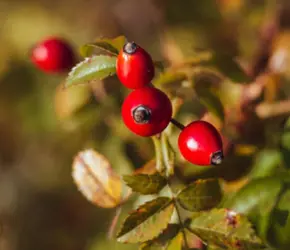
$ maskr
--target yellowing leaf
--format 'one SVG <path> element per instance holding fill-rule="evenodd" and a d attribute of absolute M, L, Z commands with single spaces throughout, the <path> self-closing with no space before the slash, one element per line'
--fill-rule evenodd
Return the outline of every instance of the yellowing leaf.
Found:
<path fill-rule="evenodd" d="M 182 233 L 179 233 L 177 236 L 170 241 L 166 249 L 167 250 L 182 250 L 183 238 Z"/>
<path fill-rule="evenodd" d="M 72 176 L 80 192 L 91 202 L 98 206 L 105 208 L 112 208 L 117 206 L 121 203 L 122 199 L 121 195 L 122 191 L 122 183 L 120 177 L 114 172 L 109 163 L 107 159 L 102 155 L 91 149 L 89 149 L 79 153 L 75 158 L 73 163 L 73 167 Z"/>
<path fill-rule="evenodd" d="M 126 41 L 126 38 L 123 36 L 119 36 L 113 39 L 97 39 L 95 42 L 86 44 L 84 45 L 80 48 L 80 52 L 83 57 L 86 57 L 91 56 L 95 48 L 102 50 L 116 56 L 122 48 L 124 45 Z"/>
<path fill-rule="evenodd" d="M 75 66 L 70 72 L 67 78 L 65 83 L 65 87 L 68 87 L 76 84 L 90 82 L 88 81 L 95 80 L 101 80 L 105 78 L 115 74 L 116 70 L 116 57 L 111 56 L 99 55 L 98 56 L 94 56 L 86 58 L 85 60 Z"/>
<path fill-rule="evenodd" d="M 134 243 L 145 242 L 151 240 L 155 238 L 162 233 L 163 230 L 167 227 L 173 213 L 174 207 L 173 203 L 169 198 L 165 197 L 160 197 L 142 205 L 136 210 L 131 213 L 126 219 L 120 231 L 117 236 L 119 242 L 130 243 Z"/>
<path fill-rule="evenodd" d="M 177 241 L 173 242 L 177 237 L 176 237 L 180 231 L 180 225 L 178 224 L 169 224 L 167 227 L 158 237 L 146 242 L 142 244 L 140 249 L 144 250 L 163 249 L 161 250 L 166 249 L 171 245 L 171 247 L 172 247 L 176 246 L 176 242 Z M 181 244 L 180 246 L 182 246 L 182 241 Z M 173 249 L 175 248 L 170 248 Z"/>

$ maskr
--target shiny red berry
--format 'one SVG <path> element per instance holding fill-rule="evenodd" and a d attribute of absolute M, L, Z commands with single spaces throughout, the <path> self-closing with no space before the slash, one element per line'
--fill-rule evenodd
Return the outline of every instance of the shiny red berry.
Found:
<path fill-rule="evenodd" d="M 160 90 L 156 88 L 147 86 L 143 88 L 132 91 L 126 98 L 122 106 L 122 117 L 125 124 L 131 131 L 138 135 L 146 137 L 155 135 L 162 132 L 166 128 L 169 123 L 171 119 L 172 113 L 172 107 L 171 102 L 165 93 Z"/>
<path fill-rule="evenodd" d="M 215 127 L 208 122 L 199 120 L 200 121 L 195 121 L 184 127 L 181 132 L 178 139 L 178 143 L 179 149 L 183 157 L 188 161 L 196 165 L 204 165 L 202 166 L 211 165 L 217 165 L 221 163 L 223 158 L 223 146 L 221 137 L 219 133 Z"/>
<path fill-rule="evenodd" d="M 40 42 L 33 47 L 31 54 L 31 59 L 34 64 L 41 70 L 49 73 L 53 73 L 64 72 L 72 68 L 75 62 L 75 56 L 73 50 L 69 44 L 63 39 L 57 38 L 52 37 Z"/>
<path fill-rule="evenodd" d="M 129 42 L 125 44 L 123 48 L 119 53 L 116 64 L 116 72 L 119 79 L 122 84 L 128 88 L 132 89 L 136 89 L 141 88 L 145 86 L 150 83 L 154 76 L 155 72 L 154 65 L 151 56 L 142 48 L 134 42 Z"/>

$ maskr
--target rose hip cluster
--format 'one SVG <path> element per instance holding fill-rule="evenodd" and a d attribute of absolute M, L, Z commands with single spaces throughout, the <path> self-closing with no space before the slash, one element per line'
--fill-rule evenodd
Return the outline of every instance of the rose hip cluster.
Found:
<path fill-rule="evenodd" d="M 151 82 L 155 74 L 154 64 L 150 55 L 142 48 L 134 42 L 129 42 L 124 45 L 117 58 L 116 69 L 117 75 L 121 83 L 128 88 L 133 90 L 126 98 L 122 106 L 122 117 L 125 124 L 132 132 L 140 136 L 146 137 L 153 136 L 162 132 L 168 125 L 171 122 L 181 129 L 181 132 L 178 139 L 178 143 L 179 149 L 183 157 L 190 162 L 197 165 L 217 165 L 221 163 L 223 158 L 222 141 L 221 136 L 214 126 L 207 122 L 202 120 L 194 121 L 185 127 L 172 118 L 172 105 L 170 100 L 164 92 L 152 86 Z"/>

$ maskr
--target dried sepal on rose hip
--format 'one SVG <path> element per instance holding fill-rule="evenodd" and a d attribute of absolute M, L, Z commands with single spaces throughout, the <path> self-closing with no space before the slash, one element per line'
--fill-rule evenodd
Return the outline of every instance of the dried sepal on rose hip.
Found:
<path fill-rule="evenodd" d="M 221 164 L 223 159 L 223 145 L 221 136 L 215 127 L 211 124 L 205 121 L 199 120 L 193 122 L 186 126 L 178 125 L 182 130 L 179 136 L 178 141 L 178 145 L 180 152 L 185 159 L 193 164 L 202 166 L 217 165 Z"/>
<path fill-rule="evenodd" d="M 68 42 L 61 38 L 53 37 L 48 38 L 39 42 L 32 48 L 30 57 L 34 65 L 41 70 L 48 73 L 55 73 L 66 72 L 72 68 L 76 61 L 74 52 L 71 46 Z"/>
<path fill-rule="evenodd" d="M 127 42 L 119 53 L 116 64 L 116 73 L 121 83 L 128 88 L 132 89 L 136 89 L 141 88 L 149 84 L 154 77 L 155 73 L 154 64 L 151 57 L 148 52 L 147 52 L 140 46 L 133 42 Z"/>
<path fill-rule="evenodd" d="M 166 128 L 170 121 L 172 116 L 172 106 L 171 102 L 165 93 L 160 90 L 156 88 L 147 86 L 143 88 L 137 89 L 131 92 L 126 98 L 123 103 L 122 108 L 122 117 L 125 125 L 134 133 L 140 136 L 149 137 L 157 134 L 162 132 Z"/>

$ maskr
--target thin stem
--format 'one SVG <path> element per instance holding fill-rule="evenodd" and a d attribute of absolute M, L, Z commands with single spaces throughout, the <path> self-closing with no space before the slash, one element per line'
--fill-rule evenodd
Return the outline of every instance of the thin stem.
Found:
<path fill-rule="evenodd" d="M 163 158 L 162 149 L 162 147 L 160 139 L 160 135 L 156 136 L 153 136 L 152 138 L 155 150 L 156 164 L 156 168 L 159 173 L 163 173 L 163 172 L 165 169 Z"/>
<path fill-rule="evenodd" d="M 112 239 L 116 228 L 117 223 L 119 219 L 122 209 L 122 207 L 120 206 L 116 209 L 115 214 L 111 222 L 109 230 L 107 234 L 108 239 Z"/>
<path fill-rule="evenodd" d="M 186 127 L 185 126 L 173 118 L 171 118 L 170 122 L 174 125 L 181 130 L 182 130 Z"/>
<path fill-rule="evenodd" d="M 176 210 L 177 215 L 179 222 L 181 226 L 181 230 L 183 237 L 185 248 L 188 250 L 190 249 L 189 244 L 187 240 L 185 229 L 184 223 L 183 223 L 181 215 L 179 209 L 178 204 L 174 196 L 174 193 L 171 187 L 169 180 L 168 181 L 167 183 L 171 194 L 171 195 L 173 199 L 173 203 Z"/>
<path fill-rule="evenodd" d="M 179 221 L 179 222 L 181 226 L 181 231 L 183 236 L 184 242 L 186 249 L 190 250 L 188 249 L 190 249 L 189 244 L 187 240 L 185 229 L 184 223 L 183 223 L 180 212 L 178 206 L 178 205 L 175 199 L 174 200 L 174 204 L 176 211 Z"/>

